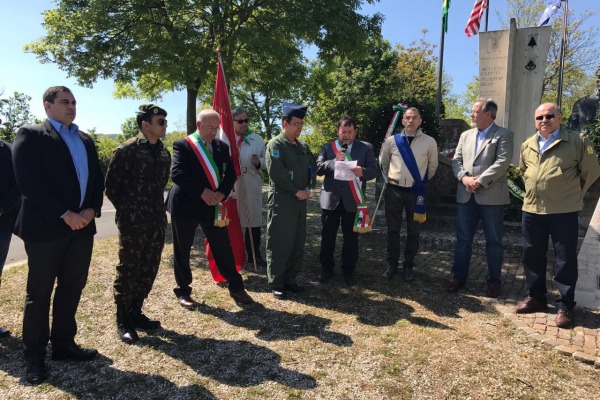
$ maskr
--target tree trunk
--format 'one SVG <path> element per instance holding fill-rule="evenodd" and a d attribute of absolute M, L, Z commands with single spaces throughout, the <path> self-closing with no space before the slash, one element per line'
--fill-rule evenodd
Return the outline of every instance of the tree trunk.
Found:
<path fill-rule="evenodd" d="M 196 101 L 198 94 L 198 88 L 191 88 L 187 87 L 187 102 L 186 119 L 187 133 L 190 134 L 196 131 Z"/>

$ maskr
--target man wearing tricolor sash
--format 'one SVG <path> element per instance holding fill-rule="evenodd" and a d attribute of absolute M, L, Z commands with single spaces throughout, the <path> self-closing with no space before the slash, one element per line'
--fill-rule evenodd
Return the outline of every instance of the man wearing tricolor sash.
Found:
<path fill-rule="evenodd" d="M 236 270 L 235 263 L 226 227 L 228 222 L 226 210 L 222 203 L 230 193 L 235 181 L 235 173 L 227 144 L 215 138 L 220 120 L 219 114 L 210 108 L 199 113 L 197 123 L 197 131 L 185 138 L 174 142 L 173 147 L 171 174 L 174 185 L 168 196 L 166 206 L 171 215 L 174 251 L 174 270 L 177 286 L 174 290 L 181 306 L 187 309 L 195 308 L 196 304 L 191 297 L 191 289 L 192 275 L 190 267 L 190 253 L 196 229 L 200 225 L 210 246 L 220 274 L 227 280 L 231 297 L 239 304 L 244 305 L 254 303 L 245 290 L 241 275 Z"/>
<path fill-rule="evenodd" d="M 356 122 L 352 117 L 346 116 L 339 121 L 337 127 L 338 139 L 323 145 L 317 160 L 317 175 L 325 177 L 320 194 L 319 203 L 322 210 L 322 220 L 321 245 L 319 259 L 321 270 L 319 281 L 325 283 L 333 277 L 335 248 L 337 232 L 341 221 L 343 240 L 341 255 L 342 263 L 341 267 L 345 283 L 350 286 L 355 285 L 355 277 L 354 272 L 358 259 L 358 239 L 359 233 L 370 231 L 370 216 L 366 205 L 365 192 L 367 181 L 376 178 L 379 172 L 376 162 L 372 145 L 366 142 L 356 140 Z M 354 177 L 350 180 L 340 180 L 335 178 L 335 168 L 336 162 L 356 161 L 356 165 L 352 170 Z"/>
<path fill-rule="evenodd" d="M 438 166 L 438 151 L 436 141 L 431 137 L 422 132 L 420 128 L 422 121 L 418 108 L 410 107 L 403 115 L 402 123 L 404 127 L 403 131 L 389 137 L 384 144 L 381 156 L 381 166 L 388 183 L 385 193 L 385 211 L 387 227 L 387 239 L 388 267 L 383 276 L 387 279 L 391 279 L 397 271 L 400 254 L 400 234 L 403 210 L 406 212 L 407 235 L 404 252 L 403 279 L 408 282 L 413 280 L 413 274 L 414 260 L 418 252 L 420 235 L 420 224 L 426 220 L 425 197 L 428 180 L 432 178 Z"/>

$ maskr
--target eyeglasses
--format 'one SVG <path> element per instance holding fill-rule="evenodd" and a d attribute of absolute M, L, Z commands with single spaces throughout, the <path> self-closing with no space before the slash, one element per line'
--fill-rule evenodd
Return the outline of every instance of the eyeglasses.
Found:
<path fill-rule="evenodd" d="M 541 121 L 545 119 L 547 120 L 551 120 L 554 119 L 555 115 L 553 114 L 546 114 L 548 115 L 544 115 L 536 116 L 535 118 L 536 120 Z"/>
<path fill-rule="evenodd" d="M 234 121 L 240 124 L 249 123 L 249 119 L 237 119 L 239 120 L 234 119 Z"/>
<path fill-rule="evenodd" d="M 161 119 L 163 118 L 159 119 L 158 120 L 158 124 L 161 126 L 167 125 L 167 119 Z"/>
<path fill-rule="evenodd" d="M 295 123 L 291 123 L 292 126 L 297 127 L 301 127 L 303 126 L 303 122 L 297 122 Z"/>

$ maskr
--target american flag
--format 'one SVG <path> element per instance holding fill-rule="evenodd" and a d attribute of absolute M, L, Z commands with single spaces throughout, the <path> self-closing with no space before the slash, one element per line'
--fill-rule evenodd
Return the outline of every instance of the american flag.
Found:
<path fill-rule="evenodd" d="M 468 37 L 470 37 L 479 33 L 480 22 L 483 15 L 484 11 L 488 6 L 488 0 L 476 0 L 474 5 L 465 29 L 465 32 Z"/>

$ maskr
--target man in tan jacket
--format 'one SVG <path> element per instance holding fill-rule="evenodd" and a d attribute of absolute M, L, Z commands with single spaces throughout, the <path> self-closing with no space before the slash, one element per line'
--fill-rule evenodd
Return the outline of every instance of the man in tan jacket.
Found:
<path fill-rule="evenodd" d="M 559 327 L 569 327 L 573 320 L 572 310 L 575 306 L 574 293 L 578 275 L 577 264 L 578 212 L 582 209 L 584 193 L 600 175 L 600 167 L 597 156 L 591 143 L 574 133 L 562 128 L 560 109 L 554 103 L 544 103 L 535 110 L 535 124 L 538 132 L 526 140 L 521 146 L 521 159 L 520 164 L 526 191 L 523 203 L 522 227 L 523 235 L 523 264 L 530 295 L 516 306 L 516 313 L 529 313 L 547 310 L 546 287 L 546 278 L 548 238 L 551 237 L 554 246 L 556 263 L 554 278 L 560 297 L 557 301 L 558 310 L 555 323 Z"/>
<path fill-rule="evenodd" d="M 425 185 L 428 179 L 432 178 L 438 166 L 438 152 L 437 145 L 434 139 L 421 131 L 420 127 L 422 119 L 418 108 L 411 107 L 403 115 L 402 123 L 404 127 L 403 131 L 389 137 L 384 144 L 381 155 L 381 166 L 388 183 L 385 193 L 385 211 L 388 234 L 387 238 L 388 268 L 382 276 L 390 280 L 397 271 L 400 254 L 400 233 L 403 210 L 406 210 L 407 235 L 404 252 L 403 278 L 407 283 L 413 280 L 413 274 L 414 260 L 419 248 L 420 230 L 420 221 L 415 220 L 415 208 L 424 204 L 424 197 L 419 192 L 419 187 Z M 418 182 L 414 179 L 409 166 L 412 153 L 418 172 Z M 399 149 L 405 144 L 408 153 L 403 155 Z"/>

